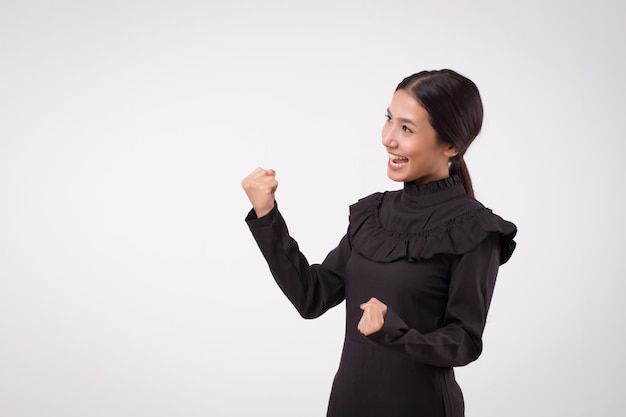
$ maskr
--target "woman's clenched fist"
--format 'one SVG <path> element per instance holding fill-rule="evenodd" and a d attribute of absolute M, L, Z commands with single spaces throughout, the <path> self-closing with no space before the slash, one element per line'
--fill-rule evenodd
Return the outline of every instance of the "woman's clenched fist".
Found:
<path fill-rule="evenodd" d="M 376 298 L 372 297 L 369 301 L 360 305 L 360 309 L 363 310 L 362 316 L 357 326 L 359 332 L 366 336 L 368 336 L 379 331 L 383 326 L 384 322 L 384 318 L 387 312 L 387 306 Z"/>
<path fill-rule="evenodd" d="M 246 193 L 258 218 L 267 214 L 273 209 L 275 202 L 274 194 L 278 186 L 278 183 L 275 178 L 275 171 L 271 169 L 264 169 L 259 167 L 242 180 L 242 186 Z"/>

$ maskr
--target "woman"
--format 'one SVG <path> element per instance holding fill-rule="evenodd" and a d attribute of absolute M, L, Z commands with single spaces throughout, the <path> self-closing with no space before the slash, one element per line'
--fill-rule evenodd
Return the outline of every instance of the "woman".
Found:
<path fill-rule="evenodd" d="M 464 416 L 463 396 L 454 378 L 453 367 L 466 365 L 478 358 L 482 349 L 481 339 L 499 266 L 509 259 L 515 247 L 516 225 L 500 218 L 474 199 L 472 185 L 463 156 L 481 129 L 483 114 L 479 91 L 472 81 L 451 70 L 422 71 L 410 76 L 398 85 L 388 109 L 382 133 L 382 142 L 389 155 L 387 174 L 392 180 L 405 183 L 402 190 L 372 194 L 351 205 L 348 232 L 321 264 L 309 265 L 292 238 L 275 203 L 274 195 L 278 185 L 274 171 L 258 168 L 241 182 L 253 207 L 246 220 L 279 286 L 304 318 L 315 318 L 346 299 L 346 333 L 341 362 L 334 381 L 328 408 L 328 417 L 406 416 Z"/>

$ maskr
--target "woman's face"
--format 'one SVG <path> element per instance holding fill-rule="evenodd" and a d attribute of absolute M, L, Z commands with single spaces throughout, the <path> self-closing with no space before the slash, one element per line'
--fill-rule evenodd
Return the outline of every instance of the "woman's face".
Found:
<path fill-rule="evenodd" d="M 387 112 L 387 119 L 382 130 L 382 143 L 389 155 L 387 174 L 394 181 L 425 183 L 449 177 L 448 165 L 449 159 L 458 152 L 452 146 L 438 142 L 436 132 L 430 124 L 428 112 L 407 92 L 403 90 L 397 90 L 394 94 Z"/>

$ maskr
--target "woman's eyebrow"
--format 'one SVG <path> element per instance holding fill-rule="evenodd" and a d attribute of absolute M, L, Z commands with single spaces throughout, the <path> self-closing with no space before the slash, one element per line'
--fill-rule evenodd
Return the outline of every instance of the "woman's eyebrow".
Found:
<path fill-rule="evenodd" d="M 410 119 L 404 118 L 399 118 L 396 120 L 398 120 L 404 123 L 411 124 L 415 126 L 417 126 L 415 122 Z M 387 108 L 387 112 L 389 115 L 393 117 L 393 116 L 389 108 Z"/>

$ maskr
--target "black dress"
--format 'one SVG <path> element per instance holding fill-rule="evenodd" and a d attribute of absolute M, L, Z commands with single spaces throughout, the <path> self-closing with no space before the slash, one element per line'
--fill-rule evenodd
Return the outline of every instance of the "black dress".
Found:
<path fill-rule="evenodd" d="M 341 362 L 334 380 L 328 408 L 328 417 L 409 417 L 460 417 L 464 415 L 463 397 L 454 377 L 453 367 L 467 364 L 478 358 L 482 349 L 481 338 L 499 266 L 509 259 L 515 247 L 516 225 L 502 219 L 466 193 L 457 176 L 421 185 L 405 183 L 403 190 L 373 194 L 351 205 L 348 232 L 321 264 L 309 264 L 291 237 L 277 207 L 259 219 L 252 210 L 246 220 L 279 286 L 303 317 L 313 319 L 346 299 L 346 332 Z M 382 329 L 366 338 L 356 329 L 363 312 L 358 305 L 375 297 L 388 306 Z"/>

